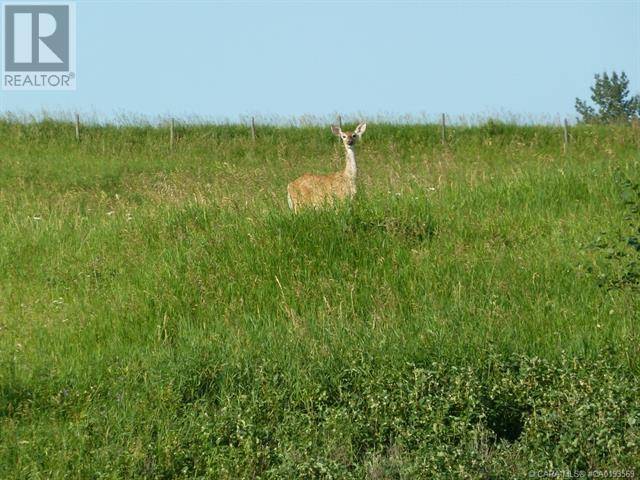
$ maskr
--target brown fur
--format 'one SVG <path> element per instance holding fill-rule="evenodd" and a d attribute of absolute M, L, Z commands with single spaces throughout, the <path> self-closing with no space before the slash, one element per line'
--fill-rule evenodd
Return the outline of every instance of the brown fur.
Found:
<path fill-rule="evenodd" d="M 295 213 L 301 207 L 307 205 L 315 207 L 320 207 L 324 204 L 331 205 L 335 199 L 341 200 L 347 198 L 352 198 L 356 193 L 355 183 L 345 176 L 344 172 L 338 172 L 330 174 L 324 175 L 305 174 L 289 184 L 287 190 L 292 203 L 292 207 Z"/>
<path fill-rule="evenodd" d="M 318 208 L 327 205 L 331 205 L 337 200 L 352 199 L 356 192 L 356 172 L 355 155 L 352 148 L 366 128 L 366 124 L 360 124 L 355 133 L 343 132 L 337 127 L 332 127 L 333 133 L 340 137 L 345 147 L 346 159 L 346 165 L 344 170 L 327 175 L 305 174 L 287 185 L 289 207 L 296 213 L 301 208 L 308 206 Z"/>

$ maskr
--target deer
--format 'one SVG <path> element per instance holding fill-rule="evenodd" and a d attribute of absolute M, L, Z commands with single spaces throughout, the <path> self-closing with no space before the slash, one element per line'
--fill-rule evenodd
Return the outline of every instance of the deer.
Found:
<path fill-rule="evenodd" d="M 360 123 L 353 132 L 342 131 L 341 127 L 332 125 L 331 129 L 332 133 L 340 138 L 345 148 L 345 156 L 346 164 L 344 170 L 325 175 L 309 174 L 304 174 L 287 185 L 287 198 L 289 207 L 295 214 L 302 208 L 307 206 L 318 208 L 324 205 L 332 205 L 335 200 L 351 200 L 356 193 L 356 176 L 357 170 L 355 158 L 354 146 L 364 133 L 366 129 L 366 123 Z"/>

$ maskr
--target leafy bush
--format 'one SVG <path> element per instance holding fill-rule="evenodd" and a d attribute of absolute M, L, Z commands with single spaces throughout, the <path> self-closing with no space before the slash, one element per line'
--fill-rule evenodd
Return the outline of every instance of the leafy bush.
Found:
<path fill-rule="evenodd" d="M 615 180 L 620 192 L 620 200 L 626 211 L 625 220 L 626 222 L 618 232 L 605 233 L 590 245 L 590 249 L 602 252 L 602 258 L 601 265 L 597 272 L 591 267 L 590 271 L 598 274 L 598 281 L 601 286 L 608 288 L 629 288 L 636 289 L 640 288 L 640 185 L 625 176 L 622 172 L 618 171 L 615 176 Z"/>
<path fill-rule="evenodd" d="M 312 378 L 295 378 L 287 366 L 264 362 L 223 364 L 205 356 L 191 362 L 169 364 L 167 372 L 177 368 L 179 380 L 147 371 L 131 371 L 107 389 L 91 386 L 65 406 L 68 433 L 75 437 L 75 449 L 96 460 L 105 478 L 437 478 L 524 478 L 532 471 L 630 468 L 640 461 L 640 406 L 636 397 L 639 381 L 628 371 L 615 366 L 605 354 L 593 363 L 564 356 L 554 363 L 534 357 L 489 354 L 475 366 L 428 360 L 400 364 L 394 359 L 364 355 L 311 364 Z M 130 377 L 145 378 L 149 387 L 128 398 Z M 40 400 L 51 404 L 44 410 L 53 413 L 59 407 L 56 395 Z M 141 424 L 128 421 L 151 409 L 156 413 Z M 78 471 L 82 457 L 66 466 L 69 472 Z M 17 406 L 3 414 L 11 416 L 22 409 Z M 98 474 L 89 467 L 88 476 Z"/>

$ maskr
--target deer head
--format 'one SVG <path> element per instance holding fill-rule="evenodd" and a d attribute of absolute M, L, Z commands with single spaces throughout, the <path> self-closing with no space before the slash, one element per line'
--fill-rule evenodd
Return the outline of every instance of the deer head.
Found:
<path fill-rule="evenodd" d="M 341 139 L 346 149 L 353 147 L 358 140 L 359 140 L 366 129 L 366 123 L 360 123 L 353 132 L 344 131 L 343 132 L 339 126 L 332 125 L 331 129 L 333 133 Z"/>

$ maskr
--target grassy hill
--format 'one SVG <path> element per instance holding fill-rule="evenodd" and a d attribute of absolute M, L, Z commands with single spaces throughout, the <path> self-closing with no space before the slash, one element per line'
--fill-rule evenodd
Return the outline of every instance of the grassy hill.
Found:
<path fill-rule="evenodd" d="M 619 126 L 571 127 L 571 143 L 564 152 L 561 128 L 488 123 L 478 127 L 450 127 L 443 147 L 438 126 L 370 124 L 357 152 L 359 194 L 354 202 L 332 210 L 291 215 L 286 204 L 286 184 L 304 172 L 329 172 L 343 167 L 343 149 L 327 127 L 259 127 L 255 143 L 246 127 L 235 125 L 178 125 L 176 145 L 170 150 L 168 130 L 149 126 L 85 126 L 77 143 L 73 125 L 52 121 L 24 123 L 0 120 L 0 478 L 520 478 L 552 471 L 628 471 L 640 464 L 639 335 L 640 130 Z"/>

